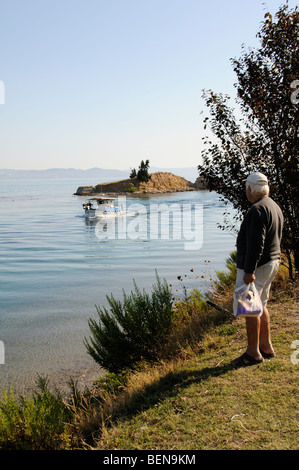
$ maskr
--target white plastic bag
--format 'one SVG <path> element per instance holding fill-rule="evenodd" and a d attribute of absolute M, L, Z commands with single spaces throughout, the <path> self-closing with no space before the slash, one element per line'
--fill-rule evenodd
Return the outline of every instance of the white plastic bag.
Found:
<path fill-rule="evenodd" d="M 250 317 L 261 317 L 263 310 L 263 306 L 260 297 L 259 293 L 254 283 L 249 283 L 248 285 L 244 284 L 242 285 L 234 291 L 234 295 L 233 312 L 236 317 L 243 315 Z"/>

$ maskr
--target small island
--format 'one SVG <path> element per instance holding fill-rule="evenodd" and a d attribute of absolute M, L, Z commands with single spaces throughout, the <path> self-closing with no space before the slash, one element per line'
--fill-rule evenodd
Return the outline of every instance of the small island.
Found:
<path fill-rule="evenodd" d="M 177 192 L 194 191 L 194 190 L 205 189 L 203 179 L 199 176 L 194 184 L 184 178 L 169 172 L 156 172 L 151 174 L 148 172 L 149 166 L 149 160 L 142 160 L 138 168 L 138 172 L 135 168 L 131 169 L 130 178 L 112 182 L 101 183 L 95 186 L 80 186 L 74 195 L 83 196 L 109 195 L 132 194 L 151 194 Z"/>
<path fill-rule="evenodd" d="M 152 194 L 176 192 L 192 191 L 196 190 L 205 189 L 203 182 L 199 177 L 194 184 L 184 178 L 168 172 L 157 172 L 151 174 L 150 178 L 147 182 L 138 180 L 137 176 L 119 181 L 102 183 L 95 186 L 79 186 L 74 194 L 78 196 L 93 196 L 103 194 L 109 195 L 132 194 Z"/>
<path fill-rule="evenodd" d="M 195 189 L 195 185 L 183 178 L 167 172 L 158 172 L 150 175 L 151 177 L 147 182 L 141 181 L 135 175 L 135 177 L 118 181 L 102 183 L 95 186 L 82 186 L 77 189 L 75 195 L 83 196 L 89 196 L 99 194 L 136 194 L 159 193 L 182 191 L 191 191 Z"/>

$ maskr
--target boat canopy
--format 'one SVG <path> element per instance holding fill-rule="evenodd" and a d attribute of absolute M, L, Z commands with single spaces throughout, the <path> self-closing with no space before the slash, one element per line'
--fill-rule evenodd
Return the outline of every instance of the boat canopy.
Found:
<path fill-rule="evenodd" d="M 106 197 L 108 198 L 102 197 L 104 198 L 91 198 L 87 200 L 91 201 L 95 201 L 99 204 L 98 205 L 102 204 L 109 203 L 113 202 L 115 199 L 116 198 L 110 198 Z"/>

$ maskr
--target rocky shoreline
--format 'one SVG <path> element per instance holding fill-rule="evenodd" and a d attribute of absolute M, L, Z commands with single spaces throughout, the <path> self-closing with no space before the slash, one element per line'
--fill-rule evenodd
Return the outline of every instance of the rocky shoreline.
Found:
<path fill-rule="evenodd" d="M 93 196 L 106 194 L 107 195 L 134 194 L 151 194 L 166 193 L 192 191 L 206 189 L 202 180 L 199 176 L 194 184 L 182 177 L 166 172 L 159 172 L 151 174 L 150 180 L 147 183 L 138 181 L 136 177 L 113 182 L 102 183 L 95 186 L 82 186 L 78 187 L 74 195 L 81 196 Z"/>

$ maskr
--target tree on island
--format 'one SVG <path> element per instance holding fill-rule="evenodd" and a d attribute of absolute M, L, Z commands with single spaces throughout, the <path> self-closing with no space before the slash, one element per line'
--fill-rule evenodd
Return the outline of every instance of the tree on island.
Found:
<path fill-rule="evenodd" d="M 132 170 L 131 168 L 130 178 L 132 179 L 137 177 L 136 169 L 134 167 Z"/>
<path fill-rule="evenodd" d="M 141 182 L 147 182 L 149 181 L 151 177 L 149 173 L 148 172 L 149 164 L 149 160 L 146 160 L 145 162 L 142 160 L 139 166 L 138 173 L 134 167 L 131 171 L 130 176 L 131 180 L 132 179 L 137 177 L 138 181 Z"/>
<path fill-rule="evenodd" d="M 232 203 L 237 213 L 237 221 L 249 208 L 244 189 L 244 180 L 251 171 L 260 171 L 267 175 L 270 182 L 271 197 L 279 204 L 284 214 L 285 220 L 282 249 L 287 258 L 290 277 L 294 279 L 294 270 L 299 271 L 299 256 L 298 247 L 299 235 L 298 159 L 299 115 L 299 63 L 298 59 L 299 47 L 298 35 L 299 29 L 299 14 L 297 8 L 289 10 L 287 1 L 277 12 L 274 20 L 270 12 L 266 13 L 260 30 L 257 35 L 260 40 L 259 48 L 246 51 L 243 45 L 242 55 L 239 60 L 231 59 L 234 71 L 237 76 L 237 95 L 236 102 L 239 106 L 240 118 L 235 118 L 234 109 L 228 105 L 229 96 L 204 90 L 203 96 L 211 115 L 204 118 L 205 129 L 210 127 L 214 139 L 208 136 L 203 138 L 205 147 L 202 153 L 202 162 L 198 167 L 199 173 L 208 188 L 220 194 L 222 201 Z"/>

